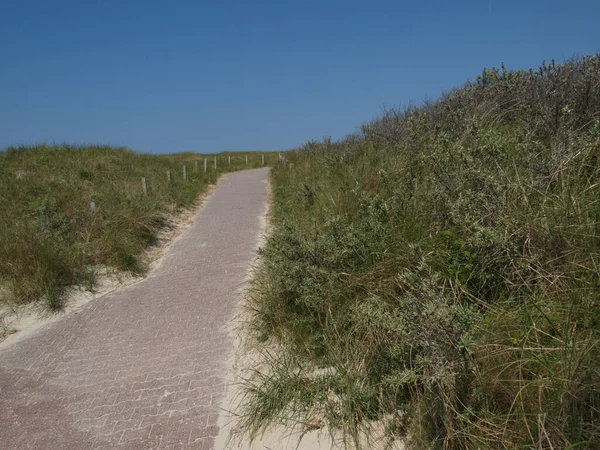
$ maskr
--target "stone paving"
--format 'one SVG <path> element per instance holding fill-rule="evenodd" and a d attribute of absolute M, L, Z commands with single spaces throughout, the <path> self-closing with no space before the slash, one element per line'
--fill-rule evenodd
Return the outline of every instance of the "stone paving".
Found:
<path fill-rule="evenodd" d="M 57 321 L 42 327 L 35 333 L 12 344 L 0 346 L 0 449 L 211 449 L 218 431 L 219 401 L 225 392 L 224 377 L 232 342 L 226 326 L 233 317 L 237 301 L 260 235 L 268 198 L 267 168 L 228 174 L 207 200 L 191 227 L 172 243 L 159 266 L 144 280 L 96 300 Z"/>

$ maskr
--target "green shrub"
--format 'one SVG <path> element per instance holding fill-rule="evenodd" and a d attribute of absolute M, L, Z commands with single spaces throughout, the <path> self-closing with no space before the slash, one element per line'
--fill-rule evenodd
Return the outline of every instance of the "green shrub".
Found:
<path fill-rule="evenodd" d="M 484 70 L 480 78 L 421 107 L 386 112 L 383 117 L 362 127 L 362 133 L 337 142 L 312 142 L 288 156 L 293 165 L 276 165 L 272 174 L 274 189 L 273 228 L 249 293 L 254 336 L 276 349 L 267 360 L 270 369 L 248 380 L 245 426 L 254 434 L 276 420 L 291 420 L 306 431 L 319 417 L 355 445 L 376 419 L 386 424 L 389 438 L 401 436 L 414 448 L 543 448 L 592 447 L 600 445 L 599 309 L 600 211 L 600 57 L 596 55 L 559 64 L 543 64 L 539 71 Z M 276 406 L 264 399 L 276 392 L 285 392 Z"/>

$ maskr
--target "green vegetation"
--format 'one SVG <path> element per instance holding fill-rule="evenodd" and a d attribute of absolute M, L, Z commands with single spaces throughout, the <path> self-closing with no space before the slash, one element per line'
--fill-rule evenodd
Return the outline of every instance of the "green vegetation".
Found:
<path fill-rule="evenodd" d="M 600 54 L 526 71 L 487 69 L 476 80 L 419 107 L 390 112 L 339 142 L 312 142 L 287 156 L 292 163 L 273 168 L 273 227 L 249 293 L 253 336 L 269 349 L 264 372 L 257 372 L 246 381 L 244 426 L 253 436 L 278 420 L 309 431 L 322 421 L 352 445 L 376 423 L 385 427 L 387 437 L 405 439 L 409 448 L 598 448 L 600 441 Z"/>
<path fill-rule="evenodd" d="M 157 231 L 167 225 L 169 216 L 196 203 L 200 194 L 224 172 L 259 166 L 263 163 L 260 153 L 250 153 L 247 166 L 244 153 L 228 153 L 204 156 L 191 153 L 172 155 L 143 155 L 123 148 L 56 146 L 41 145 L 34 147 L 10 148 L 0 154 L 0 280 L 0 301 L 12 303 L 20 303 L 44 299 L 50 309 L 60 309 L 64 286 L 82 282 L 88 289 L 93 287 L 95 266 L 108 265 L 120 270 L 141 273 L 145 270 L 139 259 L 141 252 L 155 240 Z M 277 158 L 277 154 L 266 154 L 265 164 L 273 163 Z M 146 179 L 147 195 L 142 191 L 142 176 Z M 207 172 L 204 172 L 204 157 L 208 157 Z M 183 165 L 186 165 L 187 180 L 183 180 Z M 217 170 L 213 169 L 215 155 L 218 159 Z M 172 179 L 170 184 L 166 176 L 169 169 Z"/>

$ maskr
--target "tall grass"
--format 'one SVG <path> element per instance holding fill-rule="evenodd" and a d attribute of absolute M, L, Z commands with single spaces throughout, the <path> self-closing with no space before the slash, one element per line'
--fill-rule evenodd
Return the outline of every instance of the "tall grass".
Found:
<path fill-rule="evenodd" d="M 389 439 L 403 438 L 411 448 L 592 448 L 600 445 L 600 54 L 561 63 L 544 64 L 537 70 L 485 69 L 479 78 L 422 106 L 388 113 L 339 142 L 312 142 L 288 156 L 293 165 L 276 165 L 272 175 L 274 190 L 273 227 L 250 291 L 253 337 L 271 347 L 266 370 L 257 373 L 246 382 L 244 426 L 253 435 L 280 420 L 306 431 L 320 419 L 347 442 L 359 447 L 359 436 L 383 422 Z"/>
<path fill-rule="evenodd" d="M 0 294 L 3 302 L 20 303 L 44 299 L 50 309 L 60 309 L 64 287 L 74 283 L 93 284 L 94 266 L 107 265 L 120 270 L 142 273 L 145 269 L 139 258 L 143 250 L 155 241 L 157 231 L 166 225 L 169 216 L 194 204 L 202 192 L 224 172 L 262 165 L 261 154 L 251 152 L 247 166 L 244 154 L 227 153 L 218 155 L 218 166 L 214 170 L 214 155 L 208 155 L 207 173 L 204 172 L 204 156 L 191 153 L 171 155 L 143 155 L 123 148 L 59 146 L 40 145 L 32 147 L 9 148 L 0 154 Z M 141 178 L 146 177 L 148 195 L 143 194 Z M 267 154 L 266 163 L 275 161 L 277 155 Z M 183 180 L 183 165 L 186 165 L 187 180 Z M 167 170 L 172 171 L 171 183 L 167 178 Z"/>

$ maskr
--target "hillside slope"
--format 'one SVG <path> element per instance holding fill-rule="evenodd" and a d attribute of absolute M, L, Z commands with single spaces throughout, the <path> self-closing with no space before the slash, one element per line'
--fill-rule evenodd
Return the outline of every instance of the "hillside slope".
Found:
<path fill-rule="evenodd" d="M 292 164 L 278 165 L 273 172 L 273 227 L 250 293 L 254 338 L 278 350 L 267 354 L 268 368 L 247 381 L 245 427 L 254 435 L 272 422 L 283 421 L 307 430 L 324 423 L 351 442 L 374 423 L 384 421 L 390 439 L 401 437 L 413 448 L 586 448 L 600 445 L 600 84 L 600 54 L 560 64 L 544 64 L 537 70 L 486 69 L 477 79 L 423 106 L 388 113 L 339 142 L 311 142 L 288 157 Z"/>

